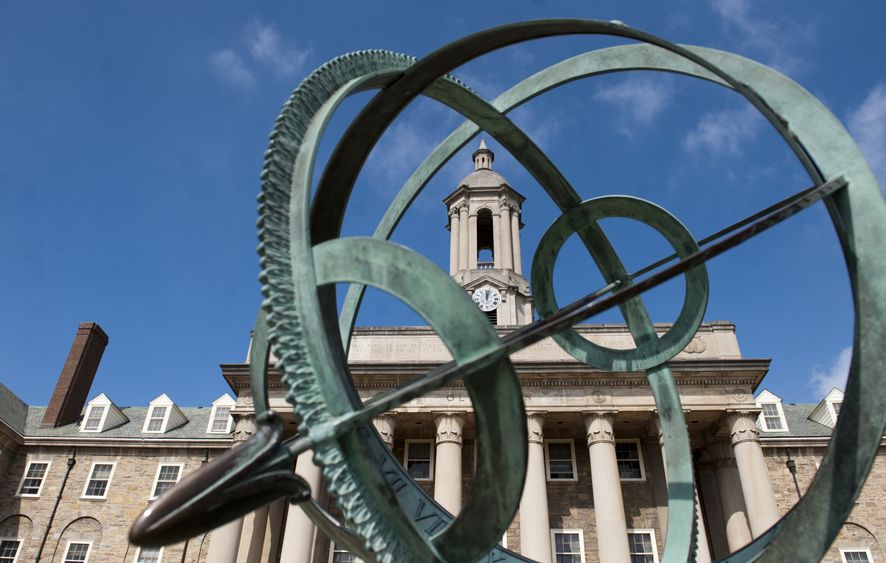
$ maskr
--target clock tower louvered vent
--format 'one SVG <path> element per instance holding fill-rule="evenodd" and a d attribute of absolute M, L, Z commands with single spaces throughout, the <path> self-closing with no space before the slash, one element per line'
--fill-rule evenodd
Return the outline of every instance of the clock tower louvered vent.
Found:
<path fill-rule="evenodd" d="M 494 325 L 524 325 L 532 322 L 532 304 L 528 282 L 523 275 L 520 236 L 523 196 L 510 186 L 503 176 L 493 170 L 494 154 L 486 144 L 485 140 L 481 140 L 478 148 L 473 154 L 474 170 L 460 181 L 455 190 L 445 198 L 449 220 L 447 228 L 450 232 L 450 275 L 471 294 L 474 300 Z"/>

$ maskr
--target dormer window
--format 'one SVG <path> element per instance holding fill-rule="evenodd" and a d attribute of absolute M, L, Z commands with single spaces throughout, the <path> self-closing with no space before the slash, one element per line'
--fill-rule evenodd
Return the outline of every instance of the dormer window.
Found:
<path fill-rule="evenodd" d="M 101 430 L 103 420 L 107 411 L 106 405 L 93 405 L 88 409 L 81 431 L 98 432 Z"/>
<path fill-rule="evenodd" d="M 146 418 L 143 427 L 142 432 L 147 433 L 154 433 L 158 434 L 165 433 L 180 427 L 189 421 L 184 414 L 166 394 L 162 394 L 150 402 Z"/>
<path fill-rule="evenodd" d="M 784 430 L 784 426 L 782 423 L 780 414 L 777 403 L 765 403 L 761 405 L 762 410 L 763 423 L 766 430 L 773 431 L 777 431 Z"/>
<path fill-rule="evenodd" d="M 236 403 L 229 395 L 224 394 L 213 402 L 206 433 L 222 434 L 226 434 L 231 432 L 233 421 L 231 414 L 232 409 Z"/>
<path fill-rule="evenodd" d="M 82 419 L 79 431 L 83 432 L 100 433 L 117 427 L 129 421 L 126 415 L 118 408 L 114 404 L 103 392 L 87 403 L 86 411 Z"/>
<path fill-rule="evenodd" d="M 228 433 L 230 430 L 231 419 L 230 412 L 230 407 L 226 406 L 218 406 L 212 415 L 210 433 Z"/>
<path fill-rule="evenodd" d="M 838 389 L 833 388 L 818 404 L 809 416 L 809 419 L 830 428 L 835 428 L 841 409 L 844 396 L 843 392 Z"/>
<path fill-rule="evenodd" d="M 757 423 L 761 430 L 765 432 L 788 432 L 789 428 L 785 417 L 781 398 L 767 390 L 763 390 L 756 398 L 755 402 L 761 410 Z"/>
<path fill-rule="evenodd" d="M 165 406 L 152 406 L 149 413 L 144 431 L 147 432 L 151 432 L 160 433 L 164 431 L 166 424 L 167 417 L 169 409 Z"/>

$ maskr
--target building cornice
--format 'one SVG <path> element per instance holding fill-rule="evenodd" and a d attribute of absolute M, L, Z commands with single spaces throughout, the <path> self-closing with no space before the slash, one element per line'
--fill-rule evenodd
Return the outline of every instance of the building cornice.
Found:
<path fill-rule="evenodd" d="M 28 446 L 90 447 L 104 447 L 150 449 L 176 448 L 229 449 L 232 443 L 232 437 L 204 439 L 173 438 L 157 439 L 145 439 L 141 438 L 133 439 L 109 437 L 105 438 L 92 436 L 84 437 L 29 436 L 24 438 L 23 445 Z"/>
<path fill-rule="evenodd" d="M 831 439 L 831 436 L 821 436 L 809 437 L 797 436 L 767 437 L 762 431 L 759 440 L 762 447 L 765 448 L 790 447 L 827 447 Z M 880 444 L 881 447 L 886 446 L 886 437 L 882 437 Z"/>

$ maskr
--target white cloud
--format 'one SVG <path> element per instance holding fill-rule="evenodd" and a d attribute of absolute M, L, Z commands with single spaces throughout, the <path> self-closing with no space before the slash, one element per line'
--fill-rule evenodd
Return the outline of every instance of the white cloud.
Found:
<path fill-rule="evenodd" d="M 886 191 L 886 84 L 880 83 L 871 90 L 861 105 L 850 112 L 848 118 L 848 128 L 858 143 L 863 153 L 878 179 L 882 189 Z"/>
<path fill-rule="evenodd" d="M 413 120 L 407 119 L 401 119 L 394 123 L 385 133 L 374 148 L 367 161 L 366 166 L 376 184 L 376 188 L 383 193 L 395 193 L 415 169 L 433 149 L 430 132 L 425 130 Z"/>
<path fill-rule="evenodd" d="M 712 0 L 711 5 L 715 12 L 740 33 L 745 47 L 759 54 L 767 64 L 785 73 L 796 72 L 804 66 L 804 62 L 792 55 L 786 49 L 786 45 L 799 40 L 805 40 L 813 34 L 812 29 L 804 29 L 802 24 L 795 19 L 790 22 L 791 29 L 784 29 L 784 23 L 757 17 L 753 14 L 750 0 Z"/>
<path fill-rule="evenodd" d="M 520 45 L 517 45 L 510 48 L 509 54 L 512 62 L 518 66 L 523 67 L 531 66 L 535 62 L 536 58 L 532 51 Z"/>
<path fill-rule="evenodd" d="M 672 81 L 667 77 L 633 76 L 611 85 L 599 89 L 595 95 L 596 99 L 612 104 L 626 112 L 632 121 L 641 124 L 649 123 L 665 109 L 673 97 L 674 90 Z"/>
<path fill-rule="evenodd" d="M 494 77 L 488 74 L 467 72 L 460 70 L 456 73 L 452 74 L 463 82 L 476 93 L 488 101 L 492 100 L 505 90 L 502 84 Z"/>
<path fill-rule="evenodd" d="M 513 122 L 543 150 L 550 148 L 549 144 L 553 137 L 561 128 L 561 123 L 552 111 L 539 112 L 529 106 L 524 105 L 509 113 L 508 116 Z"/>
<path fill-rule="evenodd" d="M 254 59 L 264 65 L 280 78 L 290 79 L 298 78 L 311 54 L 311 49 L 299 49 L 289 42 L 283 39 L 274 26 L 270 24 L 266 25 L 256 19 L 249 24 L 246 29 L 246 40 L 250 53 Z"/>
<path fill-rule="evenodd" d="M 819 366 L 814 367 L 810 382 L 815 389 L 817 396 L 823 397 L 835 387 L 841 390 L 845 390 L 845 386 L 847 379 L 852 356 L 853 348 L 850 346 L 842 349 L 830 367 L 825 370 L 821 370 Z"/>
<path fill-rule="evenodd" d="M 741 144 L 753 138 L 761 127 L 762 119 L 756 109 L 749 105 L 740 109 L 734 109 L 708 113 L 702 116 L 694 128 L 688 133 L 683 142 L 684 149 L 692 153 L 706 151 L 713 155 L 738 155 L 742 153 Z"/>
<path fill-rule="evenodd" d="M 234 86 L 248 88 L 254 86 L 256 81 L 253 75 L 246 65 L 242 58 L 235 51 L 226 49 L 212 54 L 210 58 L 210 64 L 214 72 L 218 75 L 220 79 L 229 84 Z"/>

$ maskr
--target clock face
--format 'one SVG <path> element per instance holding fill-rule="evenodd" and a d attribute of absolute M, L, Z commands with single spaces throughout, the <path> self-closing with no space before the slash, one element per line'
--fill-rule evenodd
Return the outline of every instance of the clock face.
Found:
<path fill-rule="evenodd" d="M 490 286 L 483 286 L 473 292 L 472 298 L 478 305 L 482 312 L 487 312 L 497 309 L 501 303 L 501 296 L 497 289 Z"/>

